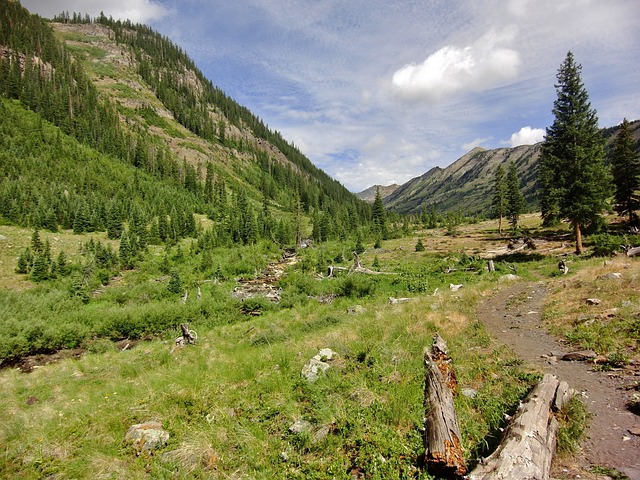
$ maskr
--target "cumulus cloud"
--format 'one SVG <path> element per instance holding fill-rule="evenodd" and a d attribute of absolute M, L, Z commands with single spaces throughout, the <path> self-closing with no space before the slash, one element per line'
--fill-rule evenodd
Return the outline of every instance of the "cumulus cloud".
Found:
<path fill-rule="evenodd" d="M 512 134 L 509 143 L 511 147 L 515 147 L 521 145 L 531 145 L 543 141 L 545 133 L 546 133 L 545 129 L 536 128 L 532 128 L 529 126 L 524 126 L 519 131 Z"/>
<path fill-rule="evenodd" d="M 157 1 L 149 0 L 22 0 L 21 4 L 33 13 L 37 13 L 47 19 L 63 12 L 88 14 L 92 17 L 97 17 L 102 11 L 107 17 L 111 16 L 115 19 L 129 20 L 139 23 L 145 23 L 162 18 L 168 15 L 170 11 Z"/>
<path fill-rule="evenodd" d="M 411 99 L 420 99 L 430 101 L 436 101 L 460 92 L 471 91 L 482 91 L 498 85 L 517 76 L 521 62 L 520 56 L 517 51 L 499 46 L 512 40 L 515 35 L 515 29 L 508 29 L 500 34 L 493 30 L 484 35 L 471 45 L 461 48 L 447 45 L 431 55 L 423 63 L 406 65 L 393 74 L 392 83 L 396 90 L 401 96 Z"/>

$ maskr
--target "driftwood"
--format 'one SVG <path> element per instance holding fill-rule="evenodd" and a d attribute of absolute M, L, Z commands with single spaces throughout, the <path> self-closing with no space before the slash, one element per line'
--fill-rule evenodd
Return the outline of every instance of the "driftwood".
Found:
<path fill-rule="evenodd" d="M 378 275 L 395 274 L 390 272 L 380 272 L 372 270 L 362 266 L 358 255 L 356 251 L 353 252 L 354 262 L 351 268 L 349 269 L 348 274 L 356 273 L 360 273 Z"/>
<path fill-rule="evenodd" d="M 330 265 L 328 268 L 327 275 L 328 277 L 332 277 L 337 276 L 338 272 L 344 271 L 348 271 L 349 269 L 345 267 L 342 267 Z"/>
<path fill-rule="evenodd" d="M 626 256 L 628 257 L 632 257 L 640 255 L 640 247 L 631 247 L 633 248 L 628 248 L 626 251 Z"/>
<path fill-rule="evenodd" d="M 481 462 L 468 476 L 468 480 L 504 480 L 509 479 L 532 480 L 545 480 L 549 478 L 552 459 L 555 452 L 558 423 L 553 413 L 554 408 L 562 408 L 571 396 L 566 382 L 560 382 L 552 374 L 545 374 L 542 380 L 521 404 L 506 431 L 502 441 L 495 452 Z"/>
<path fill-rule="evenodd" d="M 449 358 L 446 343 L 437 333 L 430 351 L 426 347 L 424 351 L 425 377 L 425 398 L 424 402 L 425 410 L 425 464 L 431 474 L 448 478 L 461 478 L 466 472 L 463 449 L 460 440 L 460 434 L 454 407 L 453 398 L 457 383 L 454 371 Z"/>
<path fill-rule="evenodd" d="M 175 340 L 176 345 L 183 345 L 186 343 L 191 344 L 195 344 L 197 338 L 197 334 L 195 331 L 188 328 L 188 324 L 184 323 L 180 325 L 183 335 Z"/>

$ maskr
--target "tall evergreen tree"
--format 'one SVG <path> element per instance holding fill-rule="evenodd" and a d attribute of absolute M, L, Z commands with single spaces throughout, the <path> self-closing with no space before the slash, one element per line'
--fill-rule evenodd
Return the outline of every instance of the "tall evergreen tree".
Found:
<path fill-rule="evenodd" d="M 494 176 L 494 185 L 492 203 L 493 214 L 498 218 L 499 222 L 498 224 L 499 230 L 499 234 L 502 235 L 502 229 L 503 219 L 506 214 L 507 192 L 507 186 L 505 174 L 503 166 L 499 164 L 496 169 Z"/>
<path fill-rule="evenodd" d="M 634 140 L 631 133 L 629 121 L 625 118 L 621 124 L 615 143 L 611 164 L 615 190 L 614 196 L 615 200 L 614 208 L 621 215 L 628 217 L 629 224 L 634 225 L 637 223 L 637 216 L 633 214 L 640 206 L 640 156 L 636 153 Z"/>
<path fill-rule="evenodd" d="M 523 210 L 525 205 L 525 201 L 520 189 L 520 182 L 516 165 L 514 161 L 510 162 L 506 178 L 506 215 L 508 218 L 513 231 L 516 231 L 518 226 L 519 217 Z"/>
<path fill-rule="evenodd" d="M 388 233 L 386 223 L 386 212 L 379 189 L 377 187 L 374 202 L 372 208 L 372 214 L 375 232 L 377 237 L 384 239 L 388 239 Z"/>
<path fill-rule="evenodd" d="M 576 253 L 583 253 L 582 232 L 584 227 L 595 223 L 601 218 L 610 190 L 610 178 L 604 164 L 604 141 L 598 127 L 598 120 L 596 112 L 590 105 L 587 92 L 581 79 L 581 65 L 577 64 L 569 51 L 558 71 L 556 88 L 557 98 L 554 103 L 553 111 L 555 118 L 553 125 L 547 128 L 539 163 L 540 180 L 542 184 L 543 206 L 543 218 L 547 219 L 557 207 L 558 216 L 571 222 L 576 244 Z"/>

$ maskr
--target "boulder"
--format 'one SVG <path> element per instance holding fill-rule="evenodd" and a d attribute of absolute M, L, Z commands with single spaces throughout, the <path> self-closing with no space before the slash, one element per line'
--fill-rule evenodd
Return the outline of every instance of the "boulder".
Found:
<path fill-rule="evenodd" d="M 598 354 L 592 350 L 583 350 L 581 351 L 576 351 L 568 353 L 562 356 L 562 361 L 584 361 L 596 358 Z"/>
<path fill-rule="evenodd" d="M 164 430 L 161 423 L 156 421 L 150 421 L 144 423 L 132 425 L 127 432 L 125 436 L 125 441 L 132 444 L 137 453 L 152 453 L 152 451 L 166 445 L 170 436 L 168 432 Z"/>
<path fill-rule="evenodd" d="M 317 359 L 314 357 L 308 361 L 302 369 L 301 374 L 306 380 L 310 382 L 314 382 L 323 374 L 330 368 L 329 364 Z"/>

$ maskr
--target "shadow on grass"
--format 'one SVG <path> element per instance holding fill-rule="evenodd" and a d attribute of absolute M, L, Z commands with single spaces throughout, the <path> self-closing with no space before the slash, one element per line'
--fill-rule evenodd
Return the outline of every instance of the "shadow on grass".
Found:
<path fill-rule="evenodd" d="M 543 254 L 532 252 L 517 252 L 513 253 L 510 253 L 497 256 L 493 258 L 494 262 L 503 262 L 501 261 L 512 263 L 525 263 L 529 262 L 540 261 L 546 258 Z"/>

